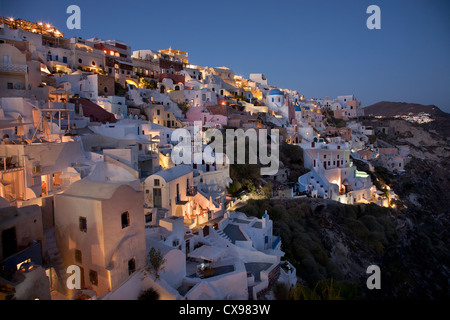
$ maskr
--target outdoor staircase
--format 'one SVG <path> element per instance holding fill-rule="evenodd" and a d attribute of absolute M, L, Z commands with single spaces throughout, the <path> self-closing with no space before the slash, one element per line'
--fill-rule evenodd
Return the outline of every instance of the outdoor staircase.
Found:
<path fill-rule="evenodd" d="M 222 231 L 224 230 L 217 230 L 217 234 L 226 240 L 230 242 L 232 242 L 228 235 L 224 232 Z"/>
<path fill-rule="evenodd" d="M 68 277 L 66 266 L 65 266 L 61 255 L 57 246 L 55 236 L 55 232 L 54 228 L 50 228 L 52 229 L 45 230 L 45 234 L 46 240 L 44 253 L 45 251 L 48 258 L 48 266 L 53 267 L 59 280 L 59 286 L 53 286 L 55 289 L 59 287 L 59 291 L 65 291 L 65 284 Z"/>
<path fill-rule="evenodd" d="M 232 243 L 231 239 L 221 230 L 215 230 L 215 233 L 218 235 L 210 234 L 204 238 L 213 246 L 223 246 L 224 244 L 224 240 L 228 243 Z"/>

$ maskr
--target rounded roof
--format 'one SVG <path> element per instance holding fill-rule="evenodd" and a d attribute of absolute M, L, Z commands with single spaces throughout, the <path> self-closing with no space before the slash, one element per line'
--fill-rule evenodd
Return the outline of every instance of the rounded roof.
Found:
<path fill-rule="evenodd" d="M 113 183 L 100 182 L 92 181 L 85 179 L 81 179 L 71 184 L 62 195 L 65 196 L 70 196 L 84 198 L 89 198 L 99 200 L 108 200 L 112 198 L 114 194 L 119 188 L 123 187 L 132 189 L 131 187 L 125 184 Z"/>
<path fill-rule="evenodd" d="M 273 89 L 269 91 L 269 95 L 283 95 L 283 93 L 278 89 Z"/>

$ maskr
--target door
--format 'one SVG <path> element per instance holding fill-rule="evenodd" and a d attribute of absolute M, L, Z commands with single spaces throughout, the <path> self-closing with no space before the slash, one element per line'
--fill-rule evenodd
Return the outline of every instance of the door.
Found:
<path fill-rule="evenodd" d="M 154 188 L 153 191 L 153 207 L 157 208 L 161 208 L 162 206 L 161 189 L 159 188 Z"/>
<path fill-rule="evenodd" d="M 2 248 L 3 258 L 6 258 L 12 255 L 17 252 L 17 242 L 15 226 L 11 228 L 7 229 L 2 232 Z"/>
<path fill-rule="evenodd" d="M 190 239 L 186 239 L 185 246 L 186 244 L 186 248 L 185 251 L 186 249 L 186 254 L 190 253 Z"/>

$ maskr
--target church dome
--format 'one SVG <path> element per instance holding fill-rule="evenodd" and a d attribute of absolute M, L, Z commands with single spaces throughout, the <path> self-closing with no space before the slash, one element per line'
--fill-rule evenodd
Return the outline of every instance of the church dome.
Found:
<path fill-rule="evenodd" d="M 269 91 L 269 95 L 283 95 L 283 93 L 278 89 L 273 89 Z"/>

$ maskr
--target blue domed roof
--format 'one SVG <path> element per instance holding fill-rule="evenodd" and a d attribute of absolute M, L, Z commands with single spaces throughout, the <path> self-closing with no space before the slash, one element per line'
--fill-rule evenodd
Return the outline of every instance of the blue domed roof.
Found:
<path fill-rule="evenodd" d="M 295 105 L 295 111 L 301 111 L 301 107 L 299 105 Z"/>
<path fill-rule="evenodd" d="M 283 95 L 283 93 L 278 89 L 273 89 L 269 91 L 269 95 Z"/>

